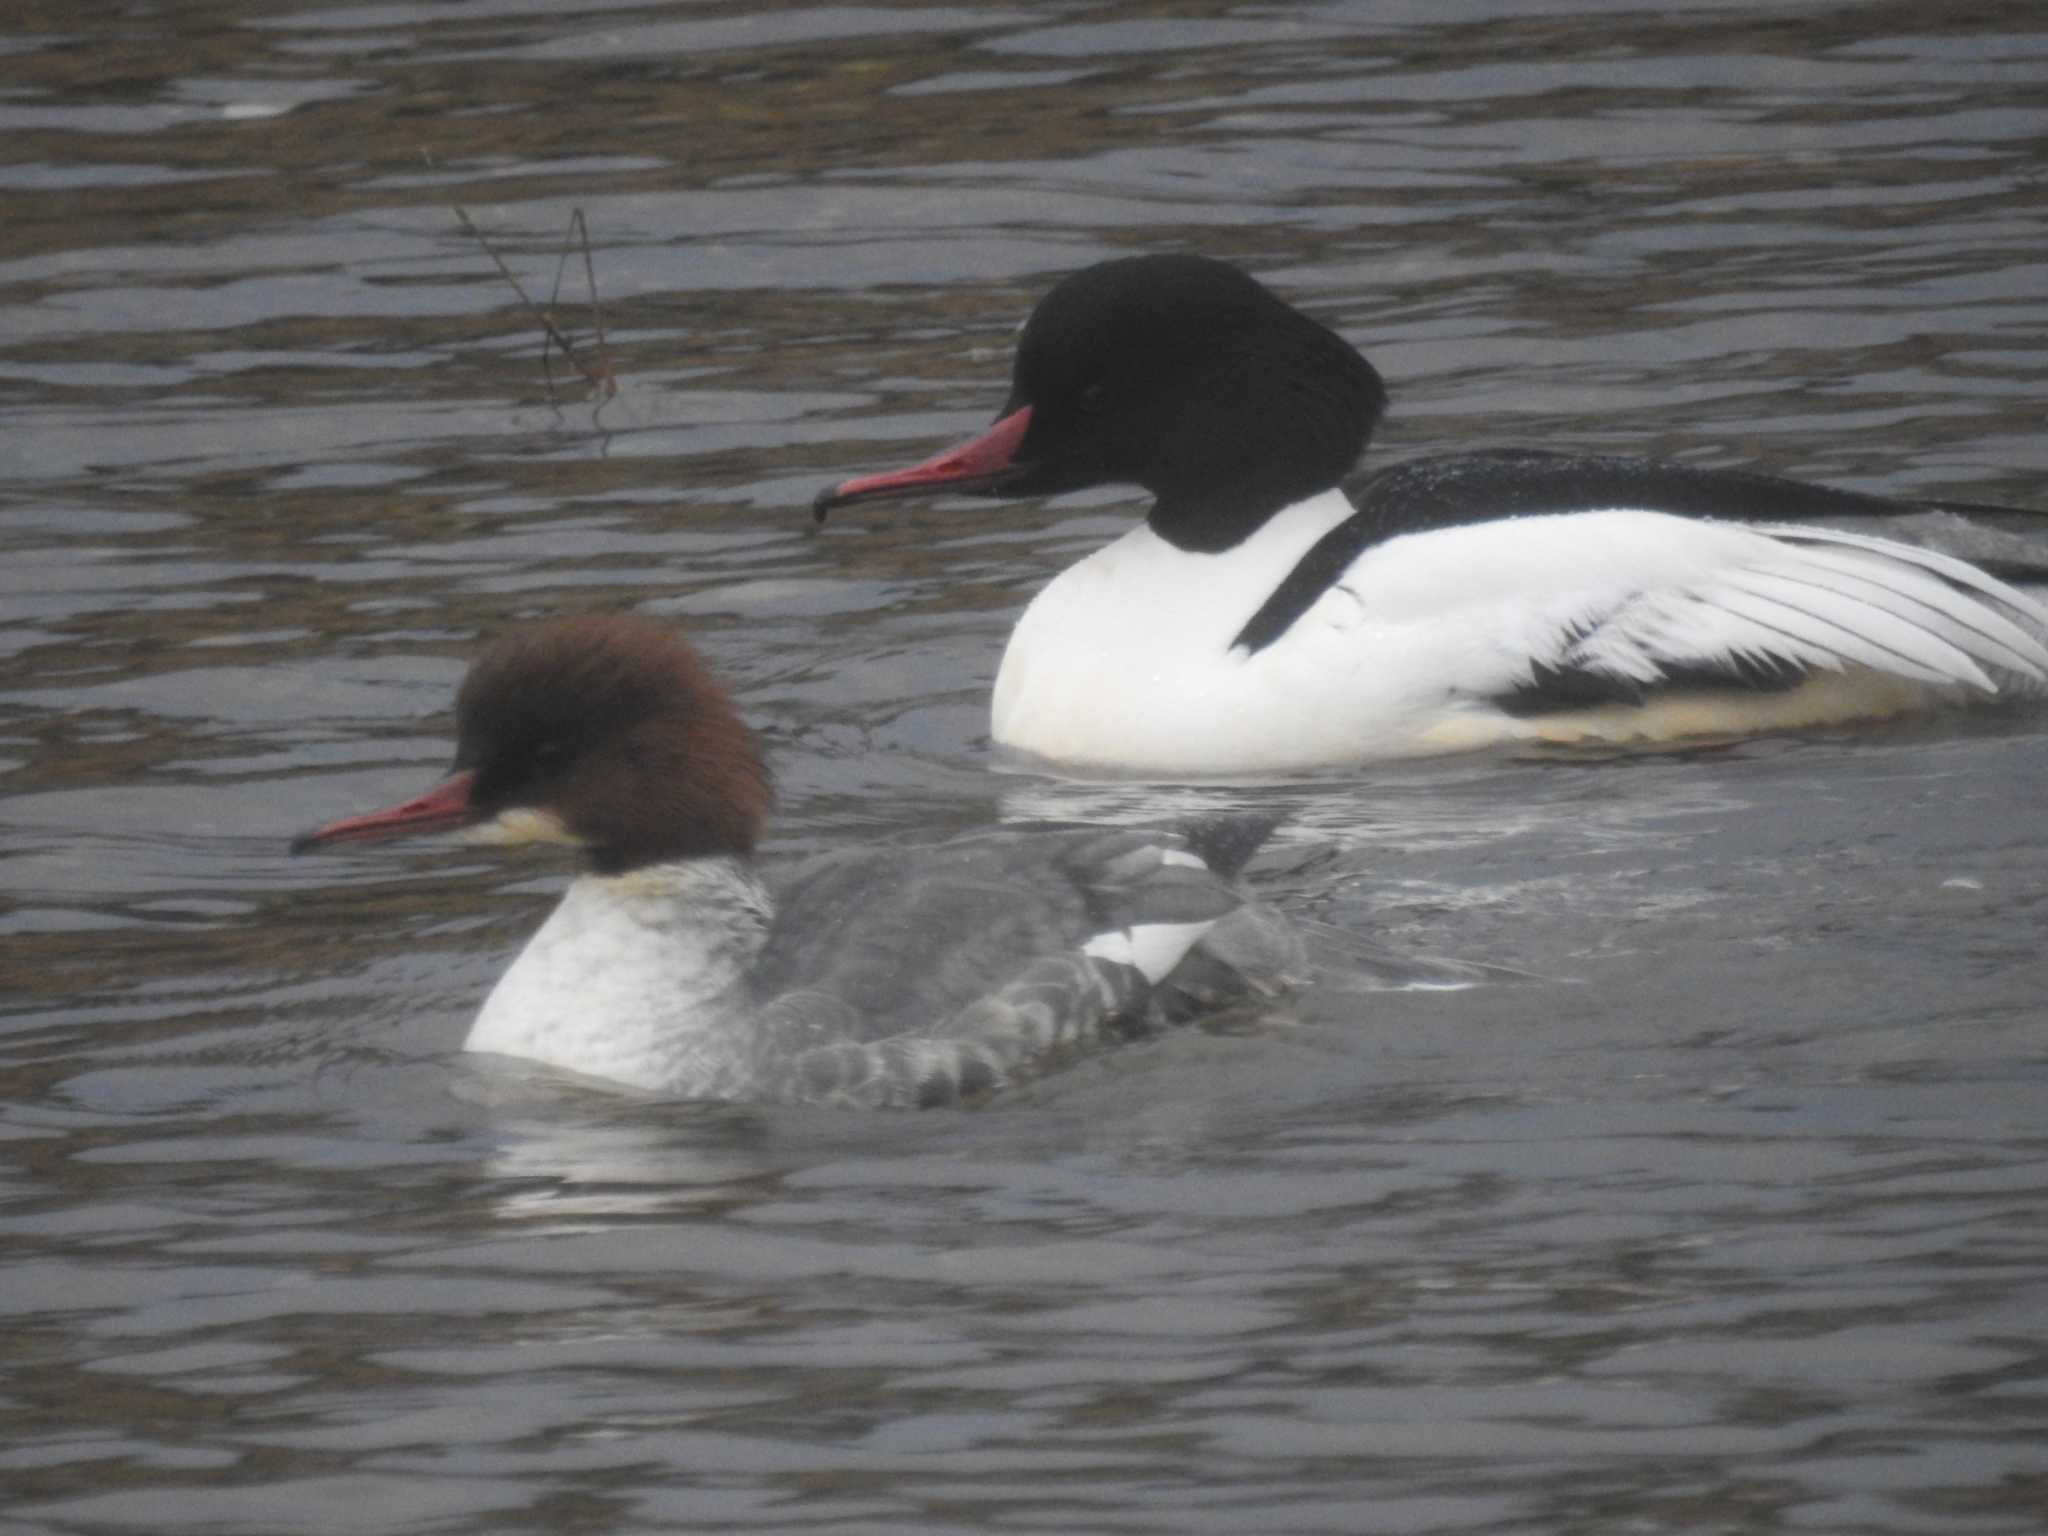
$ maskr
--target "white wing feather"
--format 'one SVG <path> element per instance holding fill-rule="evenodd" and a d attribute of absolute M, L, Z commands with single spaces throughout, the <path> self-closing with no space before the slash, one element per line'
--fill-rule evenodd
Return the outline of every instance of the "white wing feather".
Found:
<path fill-rule="evenodd" d="M 1674 669 L 1777 662 L 1833 672 L 1854 666 L 1939 687 L 1963 687 L 1995 695 L 2005 682 L 2048 684 L 2048 611 L 2027 595 L 1950 556 L 1869 537 L 1816 528 L 1769 525 L 1747 530 L 1737 558 L 1695 569 L 1682 583 L 1646 586 L 1560 627 L 1556 652 L 1534 658 L 1542 666 L 1600 672 L 1641 685 L 1653 685 Z"/>

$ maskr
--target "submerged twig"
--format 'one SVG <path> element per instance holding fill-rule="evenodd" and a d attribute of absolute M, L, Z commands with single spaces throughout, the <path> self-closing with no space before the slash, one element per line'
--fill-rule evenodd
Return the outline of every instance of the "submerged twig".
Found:
<path fill-rule="evenodd" d="M 550 402 L 554 404 L 554 383 L 550 359 L 558 347 L 565 360 L 604 401 L 615 397 L 618 388 L 616 372 L 607 344 L 595 277 L 587 224 L 581 209 L 573 210 L 570 228 L 580 239 L 592 314 L 595 360 L 586 362 L 554 318 L 553 306 L 559 295 L 570 252 L 565 244 L 557 269 L 548 307 L 535 303 L 500 255 L 460 206 L 452 208 L 466 233 L 476 240 L 543 330 L 544 340 L 542 361 Z"/>

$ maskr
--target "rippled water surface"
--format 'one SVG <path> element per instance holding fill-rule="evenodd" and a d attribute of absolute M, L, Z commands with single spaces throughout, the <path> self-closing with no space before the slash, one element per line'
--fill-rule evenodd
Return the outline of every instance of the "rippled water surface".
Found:
<path fill-rule="evenodd" d="M 1369 349 L 1396 394 L 1380 455 L 1459 445 L 1566 444 L 1757 466 L 1895 493 L 2048 506 L 2048 14 L 2028 3 L 1081 4 L 169 3 L 90 7 L 17 0 L 0 20 L 0 972 L 0 1527 L 9 1532 L 2037 1532 L 2048 1527 L 2047 719 L 2037 710 L 1630 762 L 1466 760 L 1239 791 L 1072 785 L 989 769 L 983 706 L 1007 625 L 1044 576 L 1125 524 L 1114 499 L 860 509 L 815 533 L 807 500 L 830 478 L 919 456 L 990 418 L 1020 315 L 1057 274 L 1118 251 L 1201 249 L 1241 261 Z M 1291 1020 L 1125 1048 L 970 1113 L 868 1117 L 640 1102 L 459 1056 L 468 1013 L 561 881 L 559 868 L 421 846 L 289 862 L 292 830 L 423 786 L 447 759 L 447 697 L 478 637 L 522 616 L 608 604 L 684 617 L 768 734 L 782 787 L 777 853 L 1039 815 L 1133 818 L 1250 797 L 1292 817 L 1254 878 L 1312 930 L 1320 975 Z M 542 300 L 582 209 L 607 341 L 597 348 L 580 255 L 554 308 L 611 399 L 567 370 L 455 211 L 458 204 Z M 1461 991 L 1401 989 L 1404 956 L 1491 966 Z"/>

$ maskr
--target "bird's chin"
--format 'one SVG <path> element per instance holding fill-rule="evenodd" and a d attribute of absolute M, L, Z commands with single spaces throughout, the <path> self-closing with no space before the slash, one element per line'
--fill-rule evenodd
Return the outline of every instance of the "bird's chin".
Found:
<path fill-rule="evenodd" d="M 539 844 L 580 848 L 586 845 L 557 814 L 535 807 L 513 807 L 463 829 L 456 836 L 464 844 L 480 846 L 517 846 Z"/>

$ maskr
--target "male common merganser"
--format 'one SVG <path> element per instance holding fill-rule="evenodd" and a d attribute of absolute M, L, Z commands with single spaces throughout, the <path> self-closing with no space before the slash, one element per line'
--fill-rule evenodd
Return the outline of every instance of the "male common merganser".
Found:
<path fill-rule="evenodd" d="M 909 469 L 850 479 L 817 497 L 817 517 L 843 503 L 955 490 L 1009 498 L 1132 483 L 1155 497 L 1144 524 L 1059 575 L 1031 603 L 1013 631 L 992 695 L 994 741 L 1058 766 L 1163 773 L 1237 773 L 1300 769 L 1525 741 L 1659 741 L 1736 735 L 1877 717 L 1973 696 L 2040 693 L 2048 682 L 2048 610 L 1991 572 L 1937 552 L 1810 522 L 1932 509 L 1773 477 L 1642 460 L 1508 451 L 1419 460 L 1379 471 L 1349 500 L 1338 485 L 1362 452 L 1387 400 L 1378 374 L 1348 343 L 1229 264 L 1191 255 L 1151 255 L 1107 261 L 1064 278 L 1034 309 L 1017 346 L 1010 399 L 985 435 Z"/>
<path fill-rule="evenodd" d="M 915 1107 L 976 1097 L 1078 1044 L 1181 1017 L 1226 995 L 1272 994 L 1299 969 L 1299 940 L 1274 912 L 1246 901 L 1230 880 L 1271 828 L 1271 818 L 1224 816 L 1176 832 L 1080 830 L 987 833 L 920 850 L 852 850 L 823 856 L 772 904 L 751 859 L 771 795 L 754 737 L 692 649 L 671 629 L 647 618 L 615 614 L 566 617 L 509 632 L 481 653 L 459 689 L 453 774 L 421 797 L 302 834 L 292 850 L 453 829 L 480 843 L 569 843 L 590 862 L 485 1001 L 465 1044 L 681 1097 Z"/>

